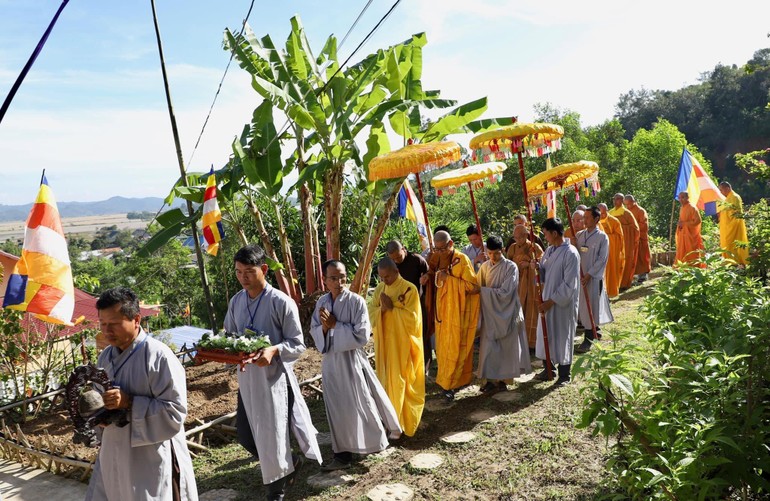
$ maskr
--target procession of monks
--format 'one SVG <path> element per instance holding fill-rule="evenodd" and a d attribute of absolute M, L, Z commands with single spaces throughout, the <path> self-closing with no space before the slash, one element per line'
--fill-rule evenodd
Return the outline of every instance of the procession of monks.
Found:
<path fill-rule="evenodd" d="M 513 232 L 507 242 L 494 234 L 483 240 L 479 228 L 472 224 L 466 229 L 469 245 L 457 248 L 448 227 L 436 227 L 431 248 L 422 255 L 410 251 L 397 241 L 388 241 L 376 269 L 380 281 L 369 300 L 348 290 L 345 263 L 330 259 L 321 266 L 327 293 L 318 299 L 311 321 L 311 334 L 322 357 L 323 396 L 330 432 L 333 456 L 323 463 L 315 429 L 293 373 L 292 363 L 304 349 L 296 306 L 289 297 L 266 283 L 267 266 L 262 249 L 252 244 L 239 250 L 235 258 L 235 274 L 244 289 L 231 299 L 225 324 L 229 332 L 265 331 L 273 344 L 244 372 L 239 372 L 238 441 L 259 460 L 268 500 L 282 500 L 302 460 L 291 451 L 289 436 L 293 434 L 306 458 L 320 463 L 323 471 L 351 468 L 355 454 L 369 454 L 384 450 L 391 441 L 417 434 L 426 400 L 426 381 L 434 380 L 448 406 L 458 390 L 478 379 L 480 394 L 490 395 L 507 389 L 514 379 L 532 373 L 531 356 L 544 360 L 543 371 L 533 377 L 543 381 L 554 379 L 557 386 L 570 383 L 573 354 L 586 352 L 602 337 L 601 327 L 613 321 L 609 298 L 648 278 L 651 265 L 647 213 L 632 195 L 616 194 L 612 205 L 578 206 L 567 227 L 558 217 L 545 219 L 539 236 L 525 215 L 515 215 Z M 720 242 L 726 259 L 745 265 L 748 255 L 741 199 L 726 182 L 719 187 L 726 199 L 719 207 Z M 676 235 L 676 266 L 702 266 L 701 214 L 685 192 L 678 195 L 681 206 Z M 374 339 L 375 366 L 372 370 L 364 347 Z M 585 339 L 575 347 L 575 336 L 582 330 Z"/>

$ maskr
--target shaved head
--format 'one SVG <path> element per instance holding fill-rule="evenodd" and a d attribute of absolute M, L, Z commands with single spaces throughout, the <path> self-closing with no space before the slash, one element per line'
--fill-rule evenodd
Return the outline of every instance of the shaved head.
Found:
<path fill-rule="evenodd" d="M 443 231 L 439 231 L 434 234 L 434 241 L 438 243 L 448 243 L 452 241 L 451 238 L 450 234 L 448 232 L 441 230 Z"/>
<path fill-rule="evenodd" d="M 394 270 L 398 271 L 398 267 L 394 260 L 388 257 L 383 257 L 378 263 L 378 270 Z"/>
<path fill-rule="evenodd" d="M 634 196 L 629 194 L 624 196 L 624 200 L 627 201 L 635 202 L 635 198 Z"/>

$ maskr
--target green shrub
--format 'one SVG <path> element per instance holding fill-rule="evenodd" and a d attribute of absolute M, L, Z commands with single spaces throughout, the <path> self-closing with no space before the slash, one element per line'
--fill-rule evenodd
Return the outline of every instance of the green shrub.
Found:
<path fill-rule="evenodd" d="M 579 426 L 593 426 L 594 433 L 617 437 L 614 456 L 609 464 L 624 495 L 636 499 L 710 499 L 732 497 L 751 499 L 766 497 L 770 491 L 770 425 L 770 290 L 760 282 L 713 255 L 705 269 L 690 267 L 672 270 L 658 285 L 643 307 L 646 318 L 643 339 L 634 340 L 628 332 L 611 346 L 602 346 L 578 362 L 576 369 L 595 382 L 585 392 L 586 407 Z"/>

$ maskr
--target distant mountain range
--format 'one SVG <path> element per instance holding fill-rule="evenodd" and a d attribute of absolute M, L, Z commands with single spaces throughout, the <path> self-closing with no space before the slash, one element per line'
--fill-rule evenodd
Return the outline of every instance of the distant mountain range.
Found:
<path fill-rule="evenodd" d="M 155 213 L 159 210 L 163 203 L 163 199 L 159 197 L 130 198 L 115 196 L 106 200 L 93 202 L 58 202 L 57 204 L 61 217 L 76 217 L 95 216 L 147 211 Z M 0 204 L 0 222 L 26 221 L 32 205 L 32 203 L 21 205 L 6 205 Z M 171 206 L 176 207 L 180 206 L 184 201 L 177 198 Z"/>

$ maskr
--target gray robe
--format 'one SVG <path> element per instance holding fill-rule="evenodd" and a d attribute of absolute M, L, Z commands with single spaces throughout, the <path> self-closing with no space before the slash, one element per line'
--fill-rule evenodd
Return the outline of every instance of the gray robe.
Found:
<path fill-rule="evenodd" d="M 597 326 L 610 323 L 614 320 L 610 307 L 610 303 L 603 283 L 605 270 L 608 261 L 609 251 L 609 237 L 603 232 L 597 228 L 588 234 L 588 230 L 583 230 L 577 233 L 577 247 L 579 251 L 581 260 L 581 268 L 584 275 L 591 277 L 586 287 L 589 295 L 593 319 Z M 584 296 L 583 288 L 581 287 L 580 295 L 579 314 L 580 321 L 586 330 L 591 330 L 591 323 Z"/>
<path fill-rule="evenodd" d="M 522 310 L 518 295 L 519 277 L 518 267 L 511 261 L 503 257 L 499 262 L 493 263 L 489 260 L 482 264 L 477 276 L 480 287 L 480 326 L 479 330 L 480 342 L 478 377 L 487 379 L 500 380 L 516 378 L 531 371 L 529 351 Z"/>
<path fill-rule="evenodd" d="M 577 324 L 578 304 L 578 299 L 580 291 L 579 266 L 580 258 L 577 249 L 571 245 L 569 239 L 564 239 L 563 245 L 557 247 L 549 246 L 546 250 L 541 260 L 540 269 L 543 282 L 543 301 L 552 300 L 556 303 L 545 314 L 548 332 L 548 339 L 551 359 L 554 364 L 563 365 L 568 365 L 572 363 L 575 332 Z M 542 323 L 538 322 L 536 353 L 537 358 L 545 359 L 545 352 L 543 340 Z"/>
<path fill-rule="evenodd" d="M 402 432 L 395 409 L 371 366 L 363 349 L 371 334 L 368 311 L 364 298 L 345 289 L 334 302 L 330 293 L 319 298 L 311 322 L 311 333 L 318 349 L 323 354 L 322 371 L 325 406 L 331 432 L 333 452 L 350 452 L 364 454 L 378 452 L 388 447 L 388 438 L 398 438 Z M 335 315 L 337 325 L 324 336 L 319 311 L 322 306 Z"/>
<path fill-rule="evenodd" d="M 294 404 L 291 410 L 291 430 L 305 456 L 320 463 L 321 455 L 317 440 L 317 433 L 293 371 L 293 364 L 305 349 L 297 306 L 289 296 L 267 284 L 261 296 L 251 300 L 245 290 L 238 292 L 230 301 L 224 324 L 226 331 L 241 333 L 252 323 L 249 308 L 254 315 L 253 325 L 256 330 L 266 332 L 273 346 L 278 346 L 278 353 L 268 367 L 259 367 L 254 364 L 246 364 L 246 370 L 238 372 L 239 389 L 258 453 L 263 483 L 271 483 L 293 472 L 289 432 L 288 388 L 293 391 Z"/>
<path fill-rule="evenodd" d="M 462 251 L 469 259 L 471 263 L 474 267 L 474 272 L 478 272 L 479 269 L 482 263 L 477 263 L 473 260 L 479 255 L 486 252 L 486 245 L 482 245 L 481 249 L 473 246 L 474 245 L 470 243 L 463 247 Z"/>
<path fill-rule="evenodd" d="M 117 347 L 107 347 L 99 356 L 97 365 L 105 369 L 112 382 L 134 398 L 128 416 L 130 423 L 123 427 L 112 425 L 99 429 L 102 443 L 86 493 L 85 501 L 110 501 L 137 500 L 172 501 L 172 482 L 173 454 L 180 470 L 180 492 L 182 500 L 196 501 L 198 497 L 191 459 L 185 439 L 184 422 L 187 412 L 187 398 L 185 370 L 169 347 L 148 335 L 142 330 L 129 348 L 119 353 Z"/>

